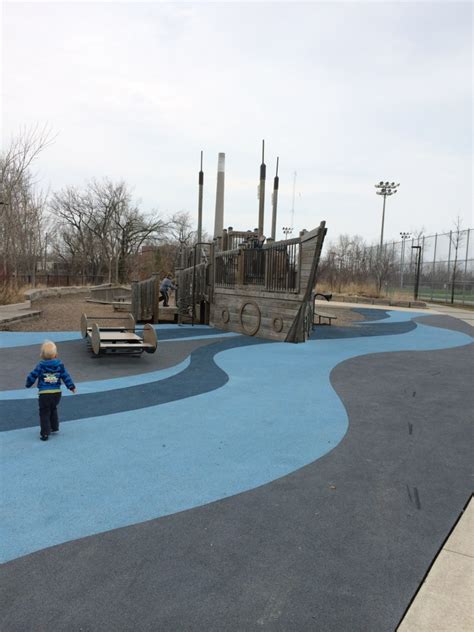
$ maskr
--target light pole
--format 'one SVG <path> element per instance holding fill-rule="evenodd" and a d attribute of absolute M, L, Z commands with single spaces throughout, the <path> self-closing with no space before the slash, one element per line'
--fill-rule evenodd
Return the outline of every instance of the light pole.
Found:
<path fill-rule="evenodd" d="M 410 238 L 411 238 L 411 234 L 407 232 L 400 232 L 400 236 L 402 240 L 401 262 L 400 281 L 400 287 L 402 290 L 403 286 L 404 267 L 405 249 L 405 241 Z"/>
<path fill-rule="evenodd" d="M 288 237 L 288 235 L 291 235 L 293 231 L 293 228 L 291 227 L 284 227 L 283 226 L 282 231 L 285 236 L 285 239 L 289 238 Z"/>
<path fill-rule="evenodd" d="M 418 298 L 419 287 L 420 271 L 421 261 L 422 247 L 419 245 L 413 245 L 412 248 L 417 250 L 417 258 L 416 273 L 414 293 L 414 299 L 417 300 Z"/>
<path fill-rule="evenodd" d="M 383 209 L 381 230 L 380 247 L 380 254 L 382 253 L 383 241 L 384 227 L 385 215 L 385 211 L 386 197 L 393 195 L 397 193 L 397 189 L 401 183 L 396 184 L 395 182 L 385 182 L 381 181 L 375 185 L 376 190 L 377 188 L 376 194 L 383 195 Z"/>

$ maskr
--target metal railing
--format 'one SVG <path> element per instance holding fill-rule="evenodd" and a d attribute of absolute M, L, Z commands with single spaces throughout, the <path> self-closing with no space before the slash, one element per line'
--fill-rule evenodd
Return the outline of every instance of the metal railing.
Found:
<path fill-rule="evenodd" d="M 296 239 L 283 242 L 278 242 L 265 247 L 267 273 L 265 285 L 267 290 L 277 292 L 281 291 L 292 292 L 299 292 L 299 273 L 300 265 L 301 245 L 300 240 Z"/>
<path fill-rule="evenodd" d="M 270 292 L 299 292 L 299 278 L 301 247 L 299 239 L 268 244 L 263 247 L 235 249 L 231 251 L 217 252 L 215 258 L 215 283 L 217 287 L 225 287 L 232 288 L 239 284 L 257 287 Z"/>
<path fill-rule="evenodd" d="M 247 244 L 250 240 L 258 237 L 257 232 L 249 230 L 250 231 L 240 231 L 228 230 L 225 238 L 226 244 L 226 250 L 232 250 L 237 248 L 240 246 Z"/>
<path fill-rule="evenodd" d="M 243 266 L 244 270 L 243 277 L 243 285 L 265 285 L 266 251 L 255 248 L 253 249 L 246 249 L 242 251 L 243 258 Z"/>
<path fill-rule="evenodd" d="M 233 287 L 237 284 L 238 276 L 238 264 L 240 251 L 237 249 L 235 250 L 216 253 L 215 260 L 215 285 L 221 287 Z"/>

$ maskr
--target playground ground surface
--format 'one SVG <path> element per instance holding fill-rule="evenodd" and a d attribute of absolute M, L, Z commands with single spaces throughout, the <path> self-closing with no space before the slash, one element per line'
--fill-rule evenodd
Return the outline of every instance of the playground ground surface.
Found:
<path fill-rule="evenodd" d="M 344 326 L 318 327 L 307 344 L 290 345 L 223 333 L 205 326 L 158 326 L 159 348 L 155 355 L 92 358 L 77 331 L 9 331 L 0 333 L 0 419 L 2 502 L 3 502 L 1 630 L 162 630 L 249 631 L 253 630 L 378 632 L 395 631 L 436 557 L 454 554 L 465 562 L 456 590 L 473 586 L 473 549 L 447 539 L 472 493 L 473 328 L 468 314 L 354 307 L 355 317 Z M 65 394 L 60 408 L 62 422 L 59 434 L 45 443 L 38 440 L 35 392 L 23 389 L 25 377 L 37 361 L 38 345 L 47 337 L 57 341 L 60 354 L 79 387 L 77 395 Z M 468 602 L 454 628 L 448 611 L 459 610 L 459 594 L 448 594 L 446 582 L 435 627 L 419 627 L 434 613 L 407 615 L 403 630 L 470 630 L 473 614 Z"/>

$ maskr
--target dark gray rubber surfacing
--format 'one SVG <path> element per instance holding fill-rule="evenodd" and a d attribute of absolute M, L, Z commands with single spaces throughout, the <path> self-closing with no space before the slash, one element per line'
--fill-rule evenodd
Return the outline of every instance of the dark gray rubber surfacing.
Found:
<path fill-rule="evenodd" d="M 468 323 L 452 316 L 442 315 L 428 315 L 415 318 L 415 322 L 435 327 L 457 331 L 474 337 L 474 327 Z"/>
<path fill-rule="evenodd" d="M 472 484 L 472 429 L 470 415 L 474 402 L 471 386 L 465 378 L 474 371 L 473 346 L 439 351 L 378 354 L 352 359 L 335 368 L 331 381 L 343 400 L 350 418 L 349 431 L 339 446 L 325 457 L 282 479 L 246 493 L 179 514 L 71 542 L 11 562 L 3 566 L 2 631 L 46 630 L 63 631 L 193 630 L 210 632 L 259 630 L 337 632 L 393 632 L 433 558 L 470 495 Z"/>
<path fill-rule="evenodd" d="M 157 351 L 153 354 L 144 353 L 139 356 L 106 354 L 96 357 L 88 350 L 87 343 L 82 340 L 58 343 L 59 356 L 76 382 L 109 379 L 150 372 L 174 366 L 182 361 L 194 350 L 227 338 L 215 338 L 196 340 L 178 340 L 159 342 Z M 24 387 L 27 375 L 36 365 L 39 361 L 39 345 L 0 349 L 0 390 L 18 389 Z"/>

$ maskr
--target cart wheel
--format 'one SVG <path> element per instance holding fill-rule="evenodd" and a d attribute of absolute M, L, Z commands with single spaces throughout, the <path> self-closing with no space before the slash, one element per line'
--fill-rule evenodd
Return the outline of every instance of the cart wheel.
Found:
<path fill-rule="evenodd" d="M 126 318 L 126 329 L 130 332 L 135 334 L 135 330 L 136 322 L 134 317 L 133 314 L 129 313 Z"/>
<path fill-rule="evenodd" d="M 92 325 L 91 338 L 91 343 L 92 349 L 95 355 L 99 355 L 100 353 L 100 331 L 99 327 L 96 322 Z"/>
<path fill-rule="evenodd" d="M 156 351 L 158 342 L 157 340 L 157 336 L 155 328 L 150 324 L 148 323 L 144 325 L 143 342 L 146 344 L 152 345 L 151 348 L 145 348 L 146 353 L 153 353 Z"/>
<path fill-rule="evenodd" d="M 87 317 L 85 313 L 82 313 L 81 318 L 80 324 L 81 328 L 81 334 L 83 338 L 87 337 L 87 328 L 88 324 L 87 321 Z"/>

